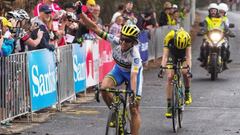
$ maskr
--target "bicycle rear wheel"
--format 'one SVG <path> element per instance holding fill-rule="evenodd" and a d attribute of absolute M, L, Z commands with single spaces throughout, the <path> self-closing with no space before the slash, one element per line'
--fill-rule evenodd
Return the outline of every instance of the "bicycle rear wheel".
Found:
<path fill-rule="evenodd" d="M 178 127 L 178 98 L 177 89 L 178 91 L 176 84 L 173 85 L 172 96 L 172 118 L 173 130 L 176 134 Z"/>
<path fill-rule="evenodd" d="M 110 110 L 108 117 L 107 123 L 106 126 L 106 130 L 105 135 L 120 135 L 119 132 L 119 121 L 118 117 L 119 119 L 118 112 L 113 111 L 115 110 Z M 108 124 L 111 122 L 115 123 L 114 124 L 114 126 Z M 114 121 L 112 121 L 112 120 L 114 116 Z"/>

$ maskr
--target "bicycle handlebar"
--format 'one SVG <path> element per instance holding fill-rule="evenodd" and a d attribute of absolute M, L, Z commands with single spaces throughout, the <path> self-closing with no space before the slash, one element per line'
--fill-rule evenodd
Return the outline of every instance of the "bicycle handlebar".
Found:
<path fill-rule="evenodd" d="M 131 91 L 123 89 L 110 88 L 102 89 L 96 86 L 94 89 L 95 89 L 95 98 L 97 102 L 100 102 L 99 95 L 99 91 L 103 91 L 111 93 L 122 94 L 120 93 L 127 94 L 131 94 L 134 92 L 132 91 Z"/>
<path fill-rule="evenodd" d="M 158 74 L 158 78 L 163 78 L 163 69 L 188 69 L 187 72 L 187 76 L 188 78 L 192 78 L 193 76 L 191 72 L 190 71 L 190 67 L 189 66 L 183 67 L 184 66 L 178 67 L 175 66 L 171 67 L 160 67 L 160 72 Z"/>

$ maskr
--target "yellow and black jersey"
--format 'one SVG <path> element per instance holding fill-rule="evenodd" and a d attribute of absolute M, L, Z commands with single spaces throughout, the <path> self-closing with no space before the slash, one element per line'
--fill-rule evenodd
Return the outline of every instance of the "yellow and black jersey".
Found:
<path fill-rule="evenodd" d="M 164 47 L 168 48 L 169 50 L 169 57 L 175 58 L 176 59 L 180 59 L 185 58 L 186 54 L 186 49 L 187 47 L 191 47 L 191 39 L 189 34 L 187 33 L 185 33 L 189 40 L 184 40 L 185 43 L 181 44 L 182 43 L 178 43 L 179 48 L 175 45 L 176 43 L 174 42 L 178 42 L 176 38 L 177 38 L 176 36 L 176 32 L 175 30 L 171 30 L 166 36 L 164 40 Z M 179 49 L 180 48 L 182 49 Z"/>

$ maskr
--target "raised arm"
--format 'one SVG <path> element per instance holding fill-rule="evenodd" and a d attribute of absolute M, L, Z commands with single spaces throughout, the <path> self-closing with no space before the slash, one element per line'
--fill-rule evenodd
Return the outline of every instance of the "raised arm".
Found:
<path fill-rule="evenodd" d="M 77 10 L 77 14 L 78 13 L 80 17 L 88 28 L 95 32 L 96 34 L 100 36 L 102 34 L 103 30 L 101 28 L 100 29 L 98 25 L 86 16 L 86 14 L 82 13 L 82 8 L 81 10 L 82 7 L 80 3 Z"/>

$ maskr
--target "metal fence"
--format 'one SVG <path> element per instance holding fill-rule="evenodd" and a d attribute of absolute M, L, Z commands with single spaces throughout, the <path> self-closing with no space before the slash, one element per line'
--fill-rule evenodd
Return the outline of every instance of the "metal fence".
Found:
<path fill-rule="evenodd" d="M 151 35 L 151 39 L 149 43 L 149 49 L 148 47 L 149 56 L 149 60 L 152 60 L 158 58 L 162 56 L 163 46 L 163 44 L 164 38 L 169 31 L 170 29 L 170 27 L 166 26 L 162 26 L 164 27 L 160 27 L 151 31 L 150 30 Z"/>
<path fill-rule="evenodd" d="M 73 71 L 73 66 L 72 49 L 72 45 L 66 45 L 62 47 L 59 47 L 57 50 L 57 69 L 58 73 L 57 77 L 58 79 L 57 83 L 58 95 L 58 100 L 60 104 L 65 101 L 71 98 L 74 98 L 75 96 L 74 88 Z"/>
<path fill-rule="evenodd" d="M 12 119 L 21 115 L 23 115 L 29 112 L 30 102 L 29 93 L 29 89 L 27 71 L 27 64 L 26 66 L 27 60 L 26 61 L 27 55 L 28 54 L 24 53 L 20 53 L 22 54 L 15 54 L 8 57 L 1 57 L 0 60 L 0 72 L 1 76 L 0 81 L 0 86 L 1 90 L 0 95 L 1 100 L 0 107 L 0 118 L 1 122 L 8 121 L 6 120 Z"/>

